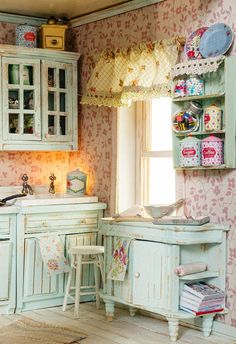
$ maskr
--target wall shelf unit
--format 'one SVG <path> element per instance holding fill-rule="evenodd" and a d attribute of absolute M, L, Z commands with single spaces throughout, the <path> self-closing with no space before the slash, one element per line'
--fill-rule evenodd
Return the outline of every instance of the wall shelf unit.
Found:
<path fill-rule="evenodd" d="M 222 125 L 221 130 L 208 131 L 204 130 L 204 115 L 199 115 L 199 126 L 197 130 L 190 133 L 181 132 L 181 130 L 177 132 L 173 131 L 173 158 L 174 168 L 178 169 L 205 169 L 228 169 L 236 167 L 236 151 L 235 147 L 236 125 L 236 99 L 235 95 L 236 89 L 236 57 L 221 57 L 221 61 L 218 57 L 216 68 L 209 71 L 206 70 L 205 65 L 208 63 L 208 59 L 191 61 L 187 63 L 185 68 L 184 64 L 177 65 L 174 70 L 172 100 L 172 115 L 179 112 L 184 111 L 189 107 L 191 101 L 196 101 L 202 106 L 203 110 L 213 104 L 222 109 Z M 180 144 L 185 137 L 192 136 L 201 140 L 211 135 L 213 135 L 223 140 L 223 155 L 224 157 L 223 164 L 212 166 L 198 166 L 190 167 L 182 166 L 180 162 Z M 189 78 L 192 63 L 196 67 L 196 75 L 200 75 L 204 82 L 204 95 L 188 96 L 177 97 L 174 93 L 174 86 L 177 80 Z M 203 65 L 203 72 L 201 75 L 201 65 Z M 212 58 L 209 61 L 209 65 L 211 64 Z"/>

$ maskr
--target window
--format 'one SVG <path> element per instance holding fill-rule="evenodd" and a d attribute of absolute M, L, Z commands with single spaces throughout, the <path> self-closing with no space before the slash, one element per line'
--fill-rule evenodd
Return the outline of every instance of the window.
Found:
<path fill-rule="evenodd" d="M 176 198 L 175 187 L 175 173 L 172 160 L 172 141 L 171 118 L 171 100 L 168 96 L 163 98 L 155 99 L 149 102 L 144 102 L 137 104 L 137 129 L 136 140 L 138 148 L 137 153 L 137 171 L 136 188 L 141 190 L 138 196 L 140 204 L 168 204 L 174 202 Z"/>
<path fill-rule="evenodd" d="M 116 193 L 116 212 L 120 212 L 130 207 L 135 204 L 168 204 L 174 202 L 176 198 L 175 183 L 175 172 L 173 168 L 172 155 L 171 107 L 171 99 L 167 97 L 150 101 L 138 102 L 132 105 L 128 108 L 119 108 L 117 120 L 117 158 L 116 177 L 114 181 Z"/>

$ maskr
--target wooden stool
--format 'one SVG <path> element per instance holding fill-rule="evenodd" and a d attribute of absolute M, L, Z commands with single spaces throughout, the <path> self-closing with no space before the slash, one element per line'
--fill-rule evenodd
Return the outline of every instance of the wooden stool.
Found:
<path fill-rule="evenodd" d="M 67 284 L 65 292 L 64 300 L 63 305 L 63 311 L 67 310 L 66 309 L 67 301 L 68 297 L 72 298 L 75 302 L 74 316 L 78 317 L 79 310 L 80 296 L 83 295 L 91 295 L 96 294 L 96 307 L 99 308 L 100 306 L 99 285 L 99 281 L 98 268 L 100 269 L 102 278 L 103 286 L 104 284 L 104 275 L 103 262 L 104 246 L 77 246 L 70 249 L 71 259 L 71 271 L 69 272 Z M 95 291 L 89 292 L 81 292 L 82 286 L 81 288 L 82 264 L 94 264 Z M 75 285 L 71 286 L 72 275 L 74 268 L 76 273 Z M 70 296 L 70 290 L 75 290 L 75 297 Z"/>

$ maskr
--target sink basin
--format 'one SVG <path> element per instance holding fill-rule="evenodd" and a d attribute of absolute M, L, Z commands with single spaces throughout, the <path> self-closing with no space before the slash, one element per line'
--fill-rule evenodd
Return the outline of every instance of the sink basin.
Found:
<path fill-rule="evenodd" d="M 87 203 L 91 203 L 98 202 L 98 198 L 95 196 L 88 196 L 84 195 L 84 196 L 73 195 L 65 193 L 60 193 L 56 194 L 41 194 L 27 195 L 26 197 L 22 198 L 16 200 L 15 205 L 25 206 L 34 205 L 44 205 L 63 204 L 72 204 Z"/>

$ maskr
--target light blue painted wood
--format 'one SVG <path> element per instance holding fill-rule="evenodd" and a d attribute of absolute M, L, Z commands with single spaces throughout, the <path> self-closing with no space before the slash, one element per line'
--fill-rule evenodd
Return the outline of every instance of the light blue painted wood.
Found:
<path fill-rule="evenodd" d="M 46 276 L 45 270 L 41 256 L 37 239 L 41 236 L 58 234 L 65 246 L 65 255 L 68 257 L 69 248 L 74 245 L 88 245 L 97 244 L 98 220 L 102 215 L 102 210 L 107 206 L 103 203 L 92 203 L 88 204 L 83 204 L 57 205 L 22 207 L 18 213 L 17 240 L 18 249 L 17 264 L 18 268 L 17 273 L 17 312 L 58 305 L 62 305 L 63 301 L 66 278 L 65 274 Z M 86 286 L 94 285 L 94 277 L 87 266 L 83 272 L 83 284 Z M 89 297 L 82 297 L 82 301 L 94 299 L 91 296 Z"/>
<path fill-rule="evenodd" d="M 0 208 L 0 246 L 2 245 L 1 252 L 4 256 L 4 265 L 0 265 L 0 277 L 1 281 L 0 290 L 0 314 L 9 314 L 15 311 L 20 312 L 23 310 L 31 310 L 39 308 L 62 305 L 64 296 L 64 275 L 49 277 L 45 270 L 39 250 L 37 239 L 39 236 L 46 235 L 51 233 L 60 235 L 62 242 L 66 244 L 68 242 L 67 237 L 75 236 L 75 238 L 81 236 L 89 238 L 82 241 L 91 244 L 95 244 L 97 239 L 98 224 L 106 206 L 104 203 L 92 203 L 88 204 L 79 204 L 46 206 L 18 207 L 13 206 Z M 82 296 L 80 300 L 85 301 L 91 300 L 91 296 Z M 91 285 L 94 280 L 90 274 L 87 278 Z M 35 227 L 30 225 L 35 221 L 42 226 Z M 42 225 L 43 221 L 49 224 L 49 229 Z M 68 220 L 70 226 L 65 226 Z M 28 223 L 28 217 L 31 219 Z M 65 215 L 69 211 L 69 215 Z"/>
<path fill-rule="evenodd" d="M 7 210 L 5 208 L 5 214 L 0 214 L 0 252 L 0 310 L 0 314 L 10 314 L 14 312 L 16 301 L 16 237 L 16 214 L 6 214 Z"/>
<path fill-rule="evenodd" d="M 106 314 L 109 319 L 114 316 L 114 304 L 117 303 L 125 304 L 132 307 L 149 311 L 165 316 L 169 323 L 169 329 L 171 340 L 176 342 L 178 335 L 179 320 L 192 319 L 197 317 L 179 309 L 179 298 L 185 281 L 177 276 L 174 272 L 177 265 L 195 262 L 205 262 L 210 270 L 214 270 L 214 274 L 204 275 L 203 279 L 218 286 L 225 291 L 226 264 L 226 233 L 230 227 L 215 224 L 211 224 L 199 226 L 164 225 L 160 226 L 149 223 L 134 222 L 126 223 L 111 221 L 111 219 L 102 219 L 99 233 L 104 235 L 105 255 L 105 267 L 106 277 L 105 286 L 101 295 L 106 305 Z M 118 283 L 107 279 L 107 272 L 109 271 L 114 249 L 114 239 L 117 237 L 128 238 L 133 238 L 129 255 L 128 273 L 124 282 L 124 286 L 119 286 L 119 288 L 112 288 Z M 204 335 L 207 336 L 211 333 L 213 315 L 204 315 L 204 321 L 202 325 Z M 127 292 L 128 288 L 127 279 L 131 288 L 131 296 L 127 298 Z M 126 292 L 122 292 L 122 287 Z"/>
<path fill-rule="evenodd" d="M 201 166 L 192 168 L 184 167 L 185 168 L 179 166 L 179 142 L 188 134 L 183 134 L 179 135 L 173 132 L 172 139 L 173 137 L 173 159 L 174 167 L 178 169 L 209 169 L 213 168 L 216 169 L 235 168 L 236 166 L 235 136 L 236 132 L 236 99 L 234 95 L 236 88 L 236 58 L 232 56 L 226 58 L 217 71 L 205 74 L 203 76 L 205 83 L 205 92 L 204 96 L 175 98 L 172 99 L 172 115 L 177 111 L 182 111 L 183 109 L 187 109 L 191 100 L 198 100 L 204 109 L 210 105 L 215 104 L 223 110 L 223 124 L 222 131 L 217 133 L 218 132 L 211 133 L 219 136 L 224 140 L 224 165 L 220 166 L 206 167 Z M 203 127 L 204 116 L 200 115 L 200 126 L 199 130 L 193 133 L 194 137 L 202 139 L 210 135 L 211 132 L 204 132 Z M 175 79 L 181 78 L 180 76 Z"/>
<path fill-rule="evenodd" d="M 0 94 L 0 104 L 3 111 L 0 121 L 0 150 L 78 150 L 78 130 L 77 119 L 78 115 L 77 100 L 77 62 L 81 54 L 66 52 L 60 52 L 48 49 L 35 49 L 5 45 L 0 45 L 0 76 L 2 76 L 3 84 Z M 20 80 L 19 85 L 15 84 L 8 84 L 9 64 L 18 64 Z M 19 110 L 13 109 L 9 109 L 8 103 L 9 97 L 9 90 L 17 89 L 19 93 Z M 26 113 L 34 115 L 34 133 L 30 134 L 24 132 L 24 116 Z M 34 85 L 25 85 L 23 81 L 24 65 L 29 65 L 33 67 L 33 73 Z M 34 92 L 34 109 L 28 111 L 24 107 L 24 94 L 25 90 L 30 90 Z M 19 130 L 15 133 L 11 133 L 9 129 L 9 113 L 19 114 Z M 57 84 L 52 87 L 48 87 L 48 68 L 53 68 L 56 76 Z M 54 92 L 56 102 L 54 111 L 49 111 L 48 102 L 48 96 L 49 92 Z M 49 114 L 55 116 L 55 135 L 50 133 L 48 127 L 48 118 Z M 66 75 L 65 82 L 65 88 L 60 88 L 59 81 L 59 70 L 65 70 Z M 67 132 L 63 135 L 60 130 L 60 116 L 66 116 L 66 128 Z M 60 108 L 60 94 L 65 94 L 65 109 Z"/>

